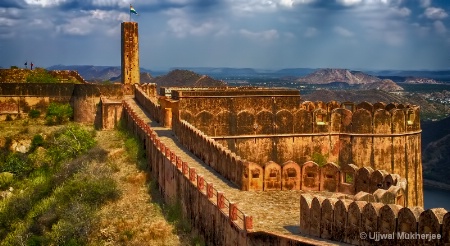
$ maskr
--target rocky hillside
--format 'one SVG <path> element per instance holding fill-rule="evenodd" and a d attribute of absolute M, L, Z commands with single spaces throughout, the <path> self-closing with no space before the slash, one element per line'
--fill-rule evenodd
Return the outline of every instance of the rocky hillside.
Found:
<path fill-rule="evenodd" d="M 150 73 L 146 72 L 141 72 L 140 75 L 140 83 L 151 83 L 153 79 L 152 75 Z M 121 73 L 119 76 L 110 78 L 109 80 L 112 82 L 117 82 L 121 83 L 122 75 L 121 77 Z"/>
<path fill-rule="evenodd" d="M 156 77 L 150 82 L 156 83 L 158 87 L 169 86 L 188 86 L 199 87 L 204 86 L 213 87 L 226 86 L 225 81 L 217 80 L 205 75 L 200 75 L 191 71 L 185 70 L 181 70 L 177 69 L 170 72 L 166 75 Z"/>
<path fill-rule="evenodd" d="M 306 76 L 298 78 L 296 81 L 300 83 L 317 84 L 326 84 L 334 82 L 343 82 L 347 83 L 351 85 L 358 84 L 365 84 L 379 82 L 382 80 L 380 78 L 356 71 L 352 71 L 345 69 L 330 69 L 321 69 L 317 70 L 310 74 Z"/>
<path fill-rule="evenodd" d="M 405 90 L 400 86 L 398 85 L 393 81 L 389 79 L 384 79 L 380 81 L 372 83 L 364 84 L 360 84 L 362 85 L 358 88 L 365 90 L 369 90 L 373 89 L 387 91 L 400 91 Z"/>
<path fill-rule="evenodd" d="M 121 68 L 118 66 L 104 66 L 82 65 L 68 65 L 70 66 L 62 65 L 56 65 L 48 68 L 48 70 L 76 70 L 85 80 L 90 81 L 103 81 L 110 80 L 110 78 L 119 76 L 121 73 Z"/>
<path fill-rule="evenodd" d="M 450 172 L 450 134 L 449 134 L 436 141 L 429 143 L 425 149 L 423 149 L 423 174 L 424 178 L 448 184 L 450 184 L 450 179 L 449 181 L 448 175 Z"/>

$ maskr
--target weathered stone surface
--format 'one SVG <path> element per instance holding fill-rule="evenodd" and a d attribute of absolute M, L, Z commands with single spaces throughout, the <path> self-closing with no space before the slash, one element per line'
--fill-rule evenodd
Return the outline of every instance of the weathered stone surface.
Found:
<path fill-rule="evenodd" d="M 376 199 L 373 194 L 372 194 L 365 192 L 361 191 L 359 192 L 354 196 L 354 200 L 357 201 L 374 202 L 376 202 Z"/>
<path fill-rule="evenodd" d="M 301 171 L 300 166 L 296 163 L 292 161 L 288 161 L 288 162 L 282 164 L 282 175 L 281 173 L 282 181 L 282 190 L 300 190 L 301 184 Z"/>
<path fill-rule="evenodd" d="M 302 170 L 302 175 L 301 190 L 308 191 L 318 191 L 320 188 L 320 173 L 319 166 L 314 162 L 309 161 L 303 164 L 301 168 Z"/>
<path fill-rule="evenodd" d="M 310 234 L 311 222 L 311 207 L 313 198 L 314 197 L 308 194 L 302 194 L 300 197 L 300 225 L 299 232 L 303 234 L 308 235 Z"/>
<path fill-rule="evenodd" d="M 333 238 L 333 234 L 334 228 L 333 228 L 335 221 L 334 222 L 335 216 L 335 205 L 338 200 L 339 199 L 331 198 L 327 198 L 329 199 L 325 199 L 322 203 L 322 210 L 320 226 L 320 237 L 326 239 L 331 239 Z"/>
<path fill-rule="evenodd" d="M 433 208 L 435 209 L 430 209 L 423 211 L 420 215 L 418 223 L 418 232 L 419 234 L 423 234 L 441 232 L 444 217 L 447 212 L 445 209 L 441 208 Z M 440 240 L 434 239 L 436 240 L 420 239 L 419 240 L 420 245 L 439 244 Z"/>
<path fill-rule="evenodd" d="M 361 241 L 361 237 L 360 234 L 363 230 L 362 219 L 362 212 L 364 207 L 367 203 L 368 202 L 359 201 L 355 201 L 350 204 L 348 208 L 348 218 L 347 227 L 346 238 L 345 242 L 348 243 L 353 244 L 360 245 Z"/>
<path fill-rule="evenodd" d="M 414 233 L 418 232 L 418 226 L 419 218 L 422 212 L 424 211 L 422 207 L 415 207 L 407 208 L 409 207 L 405 207 L 401 209 L 400 210 L 398 214 L 398 220 L 397 231 L 400 231 L 406 233 Z M 406 245 L 417 244 L 419 240 L 406 239 L 402 240 L 398 239 L 397 241 L 398 245 Z"/>
<path fill-rule="evenodd" d="M 364 191 L 365 192 L 369 192 L 370 190 L 370 179 L 372 172 L 373 174 L 373 169 L 369 167 L 363 167 L 358 169 L 356 176 L 357 177 L 355 181 L 355 188 L 356 192 Z"/>
<path fill-rule="evenodd" d="M 347 238 L 348 232 L 347 230 L 348 226 L 348 208 L 352 201 L 341 199 L 343 200 L 339 200 L 335 203 L 334 214 L 334 223 L 332 229 L 333 229 L 332 236 L 333 240 L 341 242 L 347 242 L 350 240 Z"/>
<path fill-rule="evenodd" d="M 319 190 L 323 191 L 336 192 L 338 191 L 339 182 L 340 178 L 340 171 L 339 166 L 333 163 L 327 163 L 327 164 L 321 167 L 320 170 L 320 186 Z"/>
<path fill-rule="evenodd" d="M 280 165 L 272 161 L 267 163 L 264 166 L 264 177 L 263 181 L 264 185 L 264 191 L 277 190 L 281 190 L 281 169 Z"/>
<path fill-rule="evenodd" d="M 385 205 L 380 209 L 379 213 L 378 226 L 378 231 L 382 234 L 387 234 L 396 233 L 397 231 L 397 223 L 398 213 L 402 207 L 402 206 L 391 204 L 387 204 L 389 205 Z M 379 244 L 388 246 L 391 245 L 395 244 L 397 238 L 395 237 L 394 239 L 386 240 L 380 240 Z"/>
<path fill-rule="evenodd" d="M 341 176 L 339 188 L 339 192 L 347 194 L 355 194 L 356 184 L 357 175 L 358 167 L 353 164 L 342 164 L 341 167 L 341 172 L 340 174 Z"/>
<path fill-rule="evenodd" d="M 311 218 L 310 221 L 310 235 L 317 237 L 320 237 L 321 233 L 321 226 L 322 208 L 322 204 L 325 199 L 324 197 L 316 196 L 312 199 L 310 213 Z"/>
<path fill-rule="evenodd" d="M 362 232 L 364 232 L 368 234 L 374 234 L 378 232 L 379 232 L 378 227 L 378 222 L 380 209 L 385 205 L 381 203 L 367 203 L 364 207 L 362 213 L 362 224 L 361 222 L 362 228 Z M 361 244 L 364 245 L 373 245 L 376 241 L 372 239 L 368 238 L 361 240 Z"/>

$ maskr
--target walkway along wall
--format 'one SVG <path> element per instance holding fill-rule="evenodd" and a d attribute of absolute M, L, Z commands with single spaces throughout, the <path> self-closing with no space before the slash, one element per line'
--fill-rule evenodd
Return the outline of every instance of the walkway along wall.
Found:
<path fill-rule="evenodd" d="M 263 163 L 255 163 L 244 160 L 191 125 L 184 120 L 174 126 L 174 130 L 181 143 L 199 158 L 241 189 L 250 191 L 289 190 L 320 191 L 339 192 L 344 194 L 355 195 L 354 200 L 368 200 L 381 202 L 388 204 L 408 205 L 407 192 L 407 183 L 406 179 L 396 174 L 390 174 L 383 170 L 374 170 L 369 167 L 358 167 L 352 164 L 342 164 L 338 166 L 332 162 L 321 166 L 311 160 L 301 164 L 291 161 L 280 164 L 270 161 Z"/>
<path fill-rule="evenodd" d="M 216 245 L 263 246 L 314 245 L 319 242 L 310 239 L 281 235 L 263 231 L 253 232 L 253 218 L 243 213 L 236 204 L 226 198 L 226 194 L 216 190 L 213 183 L 210 183 L 206 180 L 178 156 L 163 144 L 156 133 L 148 124 L 138 117 L 131 107 L 124 102 L 123 117 L 128 127 L 144 144 L 152 178 L 157 181 L 159 189 L 167 203 L 180 202 L 182 207 L 183 216 L 189 220 L 194 230 L 204 238 L 206 245 Z"/>
<path fill-rule="evenodd" d="M 352 163 L 359 167 L 369 166 L 375 170 L 383 170 L 389 173 L 396 173 L 407 179 L 406 198 L 407 206 L 423 206 L 423 192 L 421 151 L 420 147 L 421 137 L 419 107 L 378 103 L 373 105 L 365 102 L 359 104 L 331 102 L 327 103 L 319 102 L 304 102 L 293 108 L 291 104 L 290 108 L 272 111 L 265 110 L 250 112 L 252 108 L 245 110 L 231 98 L 223 97 L 218 98 L 197 96 L 186 96 L 186 98 L 180 97 L 179 112 L 174 115 L 173 122 L 173 128 L 181 140 L 186 133 L 186 127 L 181 123 L 185 118 L 195 129 L 191 141 L 185 144 L 195 153 L 202 155 L 207 155 L 214 152 L 216 147 L 224 148 L 230 152 L 230 158 L 241 158 L 253 163 L 258 163 L 262 166 L 271 161 L 282 164 L 291 161 L 298 163 L 304 163 L 319 157 L 327 162 L 333 162 L 339 165 Z M 241 182 L 238 177 L 233 176 L 226 170 L 237 170 L 233 164 L 224 167 L 212 160 L 210 164 L 226 177 L 240 186 Z M 195 139 L 200 133 L 213 139 L 214 144 L 209 144 L 211 151 L 206 148 L 196 149 L 202 139 Z M 245 133 L 225 136 L 220 134 L 232 134 L 231 130 L 227 128 L 221 129 L 224 125 L 232 126 L 237 124 L 240 130 L 246 123 L 249 131 Z M 208 102 L 223 102 L 211 113 L 203 108 L 210 109 Z M 202 157 L 208 164 L 209 156 Z M 238 107 L 242 111 L 237 112 L 234 107 Z M 266 111 L 267 117 L 260 116 Z M 266 128 L 270 130 L 261 131 Z M 281 106 L 272 106 L 276 108 Z"/>

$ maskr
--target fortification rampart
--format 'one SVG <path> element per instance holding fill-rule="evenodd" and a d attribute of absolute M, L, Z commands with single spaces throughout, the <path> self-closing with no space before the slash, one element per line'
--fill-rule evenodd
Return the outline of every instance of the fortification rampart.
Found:
<path fill-rule="evenodd" d="M 199 158 L 218 172 L 243 190 L 261 191 L 278 190 L 294 190 L 339 192 L 344 194 L 355 195 L 353 199 L 360 200 L 382 202 L 388 204 L 397 204 L 406 205 L 406 196 L 407 180 L 396 174 L 390 174 L 383 170 L 374 170 L 369 167 L 359 168 L 352 164 L 343 164 L 339 166 L 331 162 L 321 166 L 314 162 L 309 161 L 300 165 L 292 161 L 288 161 L 280 165 L 272 161 L 264 163 L 257 163 L 246 161 L 219 143 L 210 138 L 187 122 L 182 121 L 176 132 L 180 142 Z"/>
<path fill-rule="evenodd" d="M 304 235 L 308 235 L 356 245 L 447 245 L 450 241 L 450 213 L 444 209 L 440 208 L 425 210 L 421 207 L 404 207 L 399 205 L 378 203 L 327 198 L 306 194 L 300 196 L 300 233 Z"/>
<path fill-rule="evenodd" d="M 247 245 L 247 240 L 246 236 L 247 232 L 252 230 L 252 217 L 244 214 L 238 209 L 237 205 L 228 200 L 225 195 L 214 188 L 214 184 L 209 182 L 197 174 L 194 168 L 190 168 L 188 163 L 184 161 L 161 142 L 156 132 L 152 130 L 148 124 L 138 117 L 131 107 L 124 102 L 124 118 L 129 128 L 144 144 L 149 162 L 149 166 L 152 175 L 157 182 L 166 202 L 174 202 L 178 200 L 183 207 L 184 214 L 198 232 L 205 237 L 205 240 L 208 245 Z"/>
<path fill-rule="evenodd" d="M 147 113 L 149 113 L 151 117 L 157 121 L 158 123 L 161 122 L 161 121 L 163 117 L 161 112 L 162 108 L 159 104 L 156 97 L 150 95 L 146 92 L 147 90 L 145 86 L 143 87 L 139 86 L 135 86 L 135 98 L 137 102 L 145 108 Z"/>
<path fill-rule="evenodd" d="M 0 69 L 0 83 L 14 83 L 27 82 L 27 78 L 31 75 L 38 73 L 42 73 L 46 71 L 38 68 L 34 70 L 24 69 Z M 69 70 L 53 70 L 47 72 L 61 83 L 87 83 L 81 76 L 77 71 Z"/>
<path fill-rule="evenodd" d="M 324 163 L 333 162 L 338 164 L 345 163 L 352 163 L 359 167 L 369 166 L 375 170 L 384 170 L 390 173 L 396 173 L 407 179 L 407 206 L 423 206 L 422 166 L 421 162 L 420 111 L 418 107 L 409 105 L 376 103 L 372 104 L 365 102 L 357 104 L 348 102 L 340 103 L 333 101 L 328 103 L 320 102 L 303 102 L 296 105 L 295 99 L 287 100 L 283 97 L 284 106 L 278 105 L 276 97 L 237 97 L 219 96 L 221 91 L 200 91 L 195 93 L 182 91 L 172 91 L 173 97 L 179 99 L 178 110 L 174 112 L 173 129 L 177 132 L 178 123 L 176 119 L 185 120 L 243 159 L 257 163 L 267 163 L 271 161 L 282 163 L 289 161 L 304 163 L 310 160 L 320 159 Z M 272 107 L 272 112 L 266 109 Z M 234 132 L 235 127 L 240 130 Z"/>
<path fill-rule="evenodd" d="M 43 113 L 51 102 L 66 103 L 70 103 L 74 109 L 74 121 L 93 124 L 100 126 L 102 125 L 102 118 L 101 97 L 111 102 L 115 100 L 120 102 L 123 97 L 123 92 L 122 85 L 77 84 L 64 83 L 60 84 L 38 83 L 0 83 L 0 115 L 4 118 L 8 115 L 21 115 L 25 118 L 30 109 L 38 109 Z M 120 116 L 120 111 L 115 118 L 117 120 Z"/>

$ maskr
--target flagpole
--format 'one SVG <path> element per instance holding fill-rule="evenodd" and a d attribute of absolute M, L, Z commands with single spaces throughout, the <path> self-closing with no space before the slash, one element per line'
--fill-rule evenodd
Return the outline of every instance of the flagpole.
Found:
<path fill-rule="evenodd" d="M 131 23 L 131 9 L 132 5 L 130 3 L 129 16 L 129 20 Z"/>

